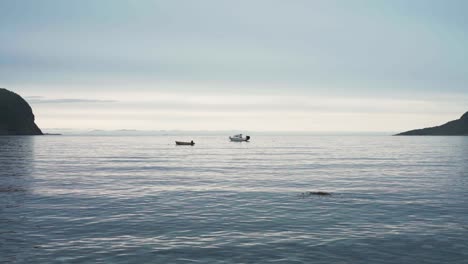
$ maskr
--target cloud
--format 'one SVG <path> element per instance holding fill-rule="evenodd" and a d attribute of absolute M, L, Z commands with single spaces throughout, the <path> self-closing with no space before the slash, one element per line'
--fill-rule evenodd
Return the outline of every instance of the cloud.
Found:
<path fill-rule="evenodd" d="M 0 44 L 0 80 L 18 83 L 45 83 L 79 81 L 88 82 L 96 80 L 143 81 L 173 80 L 234 82 L 281 82 L 291 84 L 304 83 L 321 93 L 335 91 L 349 90 L 353 93 L 384 90 L 401 92 L 409 89 L 421 92 L 440 90 L 466 92 L 467 74 L 466 47 L 468 26 L 464 23 L 466 4 L 462 1 L 441 4 L 436 1 L 393 1 L 391 5 L 383 1 L 367 1 L 363 4 L 355 4 L 344 1 L 296 1 L 292 3 L 281 1 L 238 1 L 234 4 L 226 1 L 209 0 L 193 3 L 173 1 L 142 1 L 132 5 L 127 1 L 96 1 L 84 0 L 76 4 L 46 0 L 38 2 L 29 0 L 21 3 L 2 1 L 0 8 L 8 13 L 0 17 L 0 38 L 9 40 Z"/>
<path fill-rule="evenodd" d="M 131 127 L 142 129 L 213 129 L 245 127 L 250 129 L 337 130 L 361 129 L 366 130 L 408 129 L 436 124 L 466 112 L 468 73 L 467 31 L 466 12 L 468 1 L 405 0 L 385 1 L 337 1 L 317 0 L 277 1 L 265 0 L 217 1 L 95 0 L 69 1 L 41 0 L 0 1 L 0 10 L 7 10 L 0 18 L 0 38 L 8 41 L 0 42 L 0 85 L 26 95 L 43 95 L 28 97 L 41 126 L 114 128 Z"/>
<path fill-rule="evenodd" d="M 67 98 L 51 99 L 45 98 L 41 96 L 28 96 L 24 98 L 31 104 L 64 104 L 85 103 L 113 103 L 118 101 L 112 100 L 90 99 L 72 98 Z"/>

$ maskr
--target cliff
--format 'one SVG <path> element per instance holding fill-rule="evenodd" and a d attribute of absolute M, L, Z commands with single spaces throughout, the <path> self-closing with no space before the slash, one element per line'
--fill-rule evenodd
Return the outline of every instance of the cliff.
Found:
<path fill-rule="evenodd" d="M 443 125 L 434 127 L 427 128 L 408 131 L 396 135 L 410 135 L 408 136 L 417 135 L 453 135 L 451 136 L 457 135 L 461 135 L 468 136 L 468 112 L 466 112 L 461 118 L 457 120 L 451 121 Z"/>
<path fill-rule="evenodd" d="M 42 132 L 39 128 L 35 123 L 35 118 L 33 114 L 32 110 L 28 103 L 20 96 L 6 89 L 0 88 L 0 135 L 42 135 Z"/>

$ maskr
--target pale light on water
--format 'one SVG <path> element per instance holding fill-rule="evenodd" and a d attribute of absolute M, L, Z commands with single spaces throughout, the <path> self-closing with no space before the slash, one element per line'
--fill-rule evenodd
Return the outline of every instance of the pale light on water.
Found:
<path fill-rule="evenodd" d="M 196 146 L 175 146 L 174 140 L 181 139 L 169 136 L 141 137 L 48 136 L 44 137 L 0 137 L 0 263 L 264 263 L 268 262 L 287 263 L 468 263 L 468 137 L 308 136 L 257 136 L 249 143 L 230 143 L 225 136 L 196 136 Z M 300 196 L 307 191 L 331 191 L 332 196 Z"/>

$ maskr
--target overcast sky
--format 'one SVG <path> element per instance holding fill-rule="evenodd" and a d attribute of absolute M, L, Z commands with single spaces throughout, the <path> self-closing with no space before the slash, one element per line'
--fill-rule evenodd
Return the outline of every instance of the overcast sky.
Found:
<path fill-rule="evenodd" d="M 21 94 L 32 104 L 39 126 L 47 128 L 114 129 L 252 130 L 267 131 L 281 130 L 298 131 L 397 131 L 433 125 L 460 117 L 468 108 L 468 1 L 460 0 L 365 1 L 261 0 L 136 1 L 102 0 L 65 1 L 61 0 L 1 0 L 0 8 L 0 86 Z"/>

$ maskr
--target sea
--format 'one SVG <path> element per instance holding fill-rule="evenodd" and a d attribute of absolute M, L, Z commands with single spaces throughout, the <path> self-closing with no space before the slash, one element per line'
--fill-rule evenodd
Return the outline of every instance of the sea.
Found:
<path fill-rule="evenodd" d="M 0 137 L 0 263 L 334 263 L 468 263 L 468 137 L 405 137 L 357 135 L 312 136 L 298 135 L 252 135 L 251 142 L 229 142 L 227 135 L 198 135 L 193 137 L 168 135 L 148 136 L 37 136 Z M 195 140 L 195 146 L 176 146 L 174 140 Z M 309 192 L 326 192 L 332 195 L 316 195 Z"/>

